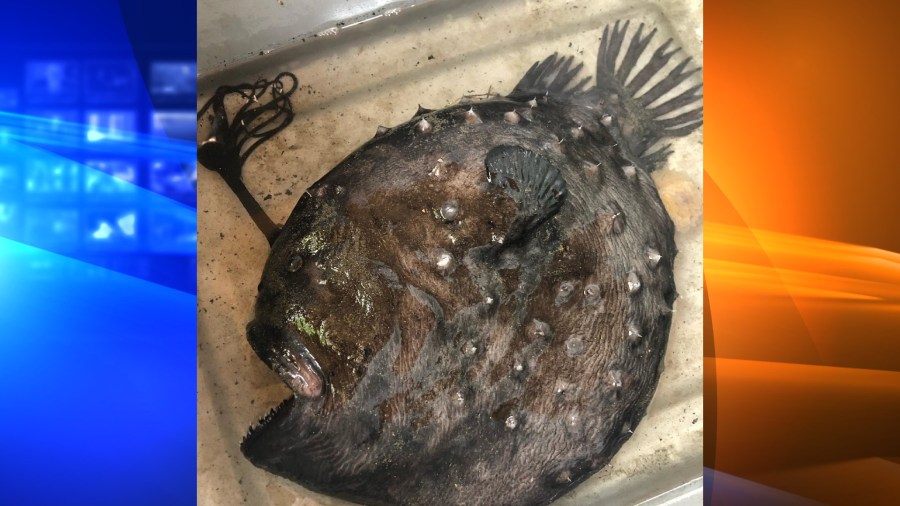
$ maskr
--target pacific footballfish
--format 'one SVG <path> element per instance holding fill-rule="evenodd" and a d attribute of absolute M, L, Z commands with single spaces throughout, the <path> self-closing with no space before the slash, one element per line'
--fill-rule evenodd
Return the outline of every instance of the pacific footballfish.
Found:
<path fill-rule="evenodd" d="M 272 244 L 248 333 L 251 348 L 295 393 L 249 430 L 240 449 L 257 466 L 317 491 L 364 504 L 432 505 L 436 504 L 547 505 L 606 465 L 638 425 L 655 390 L 666 347 L 676 292 L 673 271 L 676 249 L 673 223 L 651 175 L 672 153 L 663 140 L 687 135 L 702 125 L 701 87 L 689 58 L 672 65 L 672 39 L 647 52 L 656 31 L 617 22 L 603 29 L 594 79 L 578 77 L 584 66 L 556 53 L 533 65 L 510 93 L 433 110 L 420 108 L 411 120 L 392 128 L 379 127 L 375 136 L 307 190 L 282 228 L 272 224 L 240 182 L 241 143 L 272 135 L 289 124 L 292 75 L 280 75 L 270 94 L 254 92 L 237 127 L 219 104 L 212 107 L 212 136 L 200 149 L 201 163 L 223 174 Z M 254 106 L 267 100 L 278 107 L 254 115 Z"/>

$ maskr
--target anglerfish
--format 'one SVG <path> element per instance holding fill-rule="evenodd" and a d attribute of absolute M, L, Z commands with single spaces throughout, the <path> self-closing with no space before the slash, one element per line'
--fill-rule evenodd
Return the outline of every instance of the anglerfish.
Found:
<path fill-rule="evenodd" d="M 648 52 L 655 30 L 618 22 L 603 29 L 595 75 L 582 78 L 583 65 L 556 53 L 533 65 L 509 94 L 465 101 L 439 110 L 419 109 L 409 121 L 391 128 L 378 127 L 377 134 L 309 188 L 280 229 L 261 217 L 258 206 L 248 208 L 270 237 L 272 247 L 259 286 L 254 318 L 247 328 L 251 347 L 294 393 L 251 428 L 240 446 L 244 455 L 257 466 L 319 492 L 371 505 L 538 505 L 552 502 L 607 464 L 642 420 L 659 378 L 676 298 L 674 226 L 651 177 L 672 152 L 664 140 L 689 134 L 702 125 L 701 85 L 689 58 L 670 64 L 676 51 L 671 39 Z M 205 164 L 225 163 L 208 155 Z M 228 182 L 239 189 L 238 176 Z"/>

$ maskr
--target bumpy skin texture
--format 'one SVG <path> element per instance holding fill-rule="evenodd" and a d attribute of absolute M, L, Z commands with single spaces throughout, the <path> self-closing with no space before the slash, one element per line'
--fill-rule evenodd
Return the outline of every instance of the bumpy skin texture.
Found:
<path fill-rule="evenodd" d="M 274 245 L 261 281 L 255 321 L 248 326 L 251 346 L 297 392 L 251 430 L 241 448 L 255 465 L 319 491 L 366 504 L 546 504 L 577 485 L 609 461 L 639 423 L 653 394 L 666 347 L 674 299 L 674 229 L 640 154 L 630 153 L 602 108 L 598 88 L 569 87 L 566 93 L 530 97 L 525 85 L 513 97 L 429 111 L 381 134 L 347 158 L 303 195 Z"/>

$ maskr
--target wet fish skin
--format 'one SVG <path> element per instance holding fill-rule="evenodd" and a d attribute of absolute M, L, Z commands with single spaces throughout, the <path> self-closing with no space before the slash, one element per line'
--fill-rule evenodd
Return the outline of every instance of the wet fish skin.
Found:
<path fill-rule="evenodd" d="M 655 131 L 644 123 L 609 115 L 626 114 L 632 103 L 609 104 L 608 92 L 573 83 L 573 67 L 555 60 L 531 77 L 555 93 L 527 95 L 527 89 L 506 98 L 449 107 L 438 111 L 419 110 L 408 123 L 382 131 L 305 192 L 275 242 L 262 277 L 254 321 L 247 327 L 250 342 L 256 352 L 296 393 L 268 415 L 246 436 L 241 449 L 254 464 L 312 489 L 365 504 L 548 504 L 605 465 L 632 433 L 646 410 L 660 373 L 676 295 L 673 272 L 675 254 L 674 228 L 648 173 L 660 155 L 645 156 Z M 627 142 L 622 130 L 641 131 L 641 141 Z"/>

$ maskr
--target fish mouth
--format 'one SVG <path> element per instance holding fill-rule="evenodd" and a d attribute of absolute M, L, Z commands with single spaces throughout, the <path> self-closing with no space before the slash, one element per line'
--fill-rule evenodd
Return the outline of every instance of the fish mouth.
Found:
<path fill-rule="evenodd" d="M 266 414 L 250 427 L 240 443 L 240 448 L 245 457 L 256 465 L 265 469 L 272 470 L 271 456 L 279 454 L 279 447 L 283 447 L 286 442 L 285 434 L 291 431 L 283 428 L 290 426 L 294 409 L 298 400 L 296 396 L 290 396 Z"/>
<path fill-rule="evenodd" d="M 250 446 L 253 439 L 269 425 L 278 425 L 280 422 L 289 417 L 290 412 L 293 410 L 294 404 L 298 399 L 294 396 L 290 396 L 263 416 L 254 424 L 250 426 L 241 443 L 242 450 L 246 446 Z"/>
<path fill-rule="evenodd" d="M 284 474 L 279 458 L 285 449 L 296 442 L 298 432 L 308 425 L 302 420 L 309 420 L 304 414 L 310 409 L 317 411 L 325 400 L 326 382 L 325 376 L 317 361 L 304 344 L 298 331 L 289 327 L 276 326 L 262 321 L 255 320 L 248 325 L 248 340 L 259 358 L 293 391 L 292 395 L 273 408 L 249 428 L 240 445 L 241 451 L 254 465 L 278 474 Z"/>
<path fill-rule="evenodd" d="M 302 338 L 298 331 L 289 327 L 278 327 L 254 320 L 248 326 L 248 339 L 253 349 L 259 357 L 268 367 L 279 375 L 282 380 L 299 397 L 313 399 L 321 397 L 325 391 L 326 381 L 324 373 L 315 358 L 303 343 Z"/>

